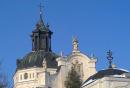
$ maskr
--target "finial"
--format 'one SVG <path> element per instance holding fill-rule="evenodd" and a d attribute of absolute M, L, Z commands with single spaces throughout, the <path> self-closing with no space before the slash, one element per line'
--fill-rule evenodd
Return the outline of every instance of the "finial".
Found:
<path fill-rule="evenodd" d="M 63 56 L 63 52 L 61 50 L 60 55 L 62 58 Z"/>
<path fill-rule="evenodd" d="M 91 59 L 96 59 L 95 55 L 92 53 L 91 55 Z"/>
<path fill-rule="evenodd" d="M 112 59 L 113 61 L 112 51 L 110 49 L 107 53 L 107 58 L 109 61 L 109 68 L 112 68 Z"/>
<path fill-rule="evenodd" d="M 78 50 L 78 41 L 77 37 L 73 37 L 73 52 L 77 52 Z"/>

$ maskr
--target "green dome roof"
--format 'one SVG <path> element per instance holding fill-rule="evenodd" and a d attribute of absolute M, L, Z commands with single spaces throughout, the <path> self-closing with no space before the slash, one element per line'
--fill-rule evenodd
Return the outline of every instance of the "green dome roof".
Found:
<path fill-rule="evenodd" d="M 21 69 L 33 67 L 42 67 L 43 61 L 45 58 L 46 60 L 47 68 L 57 68 L 57 65 L 56 58 L 59 56 L 52 52 L 37 51 L 36 51 L 33 51 L 29 53 L 24 57 L 22 57 L 24 58 L 19 60 L 18 58 L 17 63 L 17 69 Z"/>

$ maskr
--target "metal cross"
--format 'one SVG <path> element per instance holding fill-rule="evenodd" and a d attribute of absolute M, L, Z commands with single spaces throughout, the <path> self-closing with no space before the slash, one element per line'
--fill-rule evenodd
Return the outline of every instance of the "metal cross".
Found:
<path fill-rule="evenodd" d="M 40 15 L 42 15 L 42 8 L 44 7 L 41 2 L 39 6 L 40 10 Z"/>
<path fill-rule="evenodd" d="M 112 59 L 113 61 L 112 51 L 110 49 L 107 53 L 107 58 L 109 61 L 109 68 L 112 68 Z"/>

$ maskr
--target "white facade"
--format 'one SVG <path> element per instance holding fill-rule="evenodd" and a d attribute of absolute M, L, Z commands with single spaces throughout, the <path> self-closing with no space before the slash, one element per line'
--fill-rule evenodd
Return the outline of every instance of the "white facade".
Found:
<path fill-rule="evenodd" d="M 105 77 L 94 81 L 89 84 L 84 84 L 82 88 L 130 88 L 130 78 L 124 77 Z"/>
<path fill-rule="evenodd" d="M 41 68 L 36 67 L 21 69 L 22 70 L 17 70 L 14 76 L 14 88 L 38 88 L 36 87 L 45 88 L 65 88 L 64 86 L 64 82 L 66 79 L 66 75 L 67 77 L 68 72 L 71 68 L 73 65 L 77 65 L 77 69 L 80 73 L 82 80 L 84 81 L 90 76 L 96 73 L 96 69 L 95 65 L 96 63 L 96 59 L 89 57 L 86 55 L 82 53 L 78 50 L 78 45 L 77 41 L 73 41 L 74 45 L 73 43 L 73 48 L 74 48 L 72 52 L 73 53 L 68 56 L 63 56 L 59 57 L 56 59 L 58 64 L 58 68 L 56 69 L 46 68 L 46 61 L 43 61 L 43 67 Z"/>
<path fill-rule="evenodd" d="M 77 68 L 78 72 L 80 72 L 80 74 L 82 81 L 85 81 L 87 78 L 96 73 L 95 62 L 96 64 L 96 59 L 91 59 L 89 58 L 85 55 L 79 52 L 78 53 L 74 53 L 70 56 L 69 57 L 68 59 L 62 57 L 57 59 L 58 63 L 59 67 L 60 65 L 60 70 L 58 72 L 58 76 L 56 77 L 57 85 L 56 83 L 57 87 L 55 88 L 65 88 L 64 86 L 64 82 L 66 79 L 66 75 L 67 77 L 68 72 L 71 68 L 74 64 L 75 65 L 79 66 L 79 68 Z"/>
<path fill-rule="evenodd" d="M 49 82 L 50 84 L 49 79 L 50 81 L 49 76 L 50 75 L 52 75 L 56 73 L 56 69 L 49 69 L 39 68 L 33 67 L 35 68 L 31 68 L 20 70 L 17 71 L 14 76 L 14 88 L 38 88 L 36 87 L 44 88 L 48 88 L 49 86 Z"/>
<path fill-rule="evenodd" d="M 62 55 L 56 59 L 56 60 L 58 64 L 58 68 L 55 69 L 49 68 L 46 67 L 46 62 L 44 59 L 43 63 L 43 67 L 41 68 L 35 67 L 22 69 L 20 70 L 16 70 L 16 72 L 14 76 L 14 88 L 65 88 L 64 83 L 69 70 L 70 70 L 72 66 L 75 66 L 77 71 L 78 71 L 81 76 L 81 78 L 83 81 L 84 82 L 81 88 L 130 88 L 130 75 L 129 73 L 125 73 L 118 75 L 104 75 L 104 77 L 99 78 L 95 79 L 91 79 L 87 81 L 86 80 L 92 76 L 99 73 L 96 70 L 96 62 L 97 60 L 93 57 L 89 57 L 86 55 L 82 53 L 78 50 L 78 43 L 73 42 L 73 50 L 71 54 L 67 56 L 62 56 Z M 128 72 L 128 71 L 121 69 L 112 68 L 112 70 L 117 70 L 121 71 Z M 107 70 L 109 70 L 108 68 Z"/>

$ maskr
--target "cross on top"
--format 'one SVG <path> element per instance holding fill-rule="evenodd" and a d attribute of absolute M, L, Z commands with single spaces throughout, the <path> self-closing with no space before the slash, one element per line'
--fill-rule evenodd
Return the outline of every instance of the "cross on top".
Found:
<path fill-rule="evenodd" d="M 112 60 L 113 59 L 112 55 L 112 51 L 110 49 L 107 53 L 107 57 L 109 61 L 111 59 Z"/>
<path fill-rule="evenodd" d="M 39 6 L 40 10 L 40 15 L 42 15 L 42 8 L 44 7 L 41 2 Z"/>
<path fill-rule="evenodd" d="M 112 68 L 112 59 L 113 61 L 112 51 L 110 49 L 107 53 L 107 58 L 109 61 L 109 68 Z"/>

